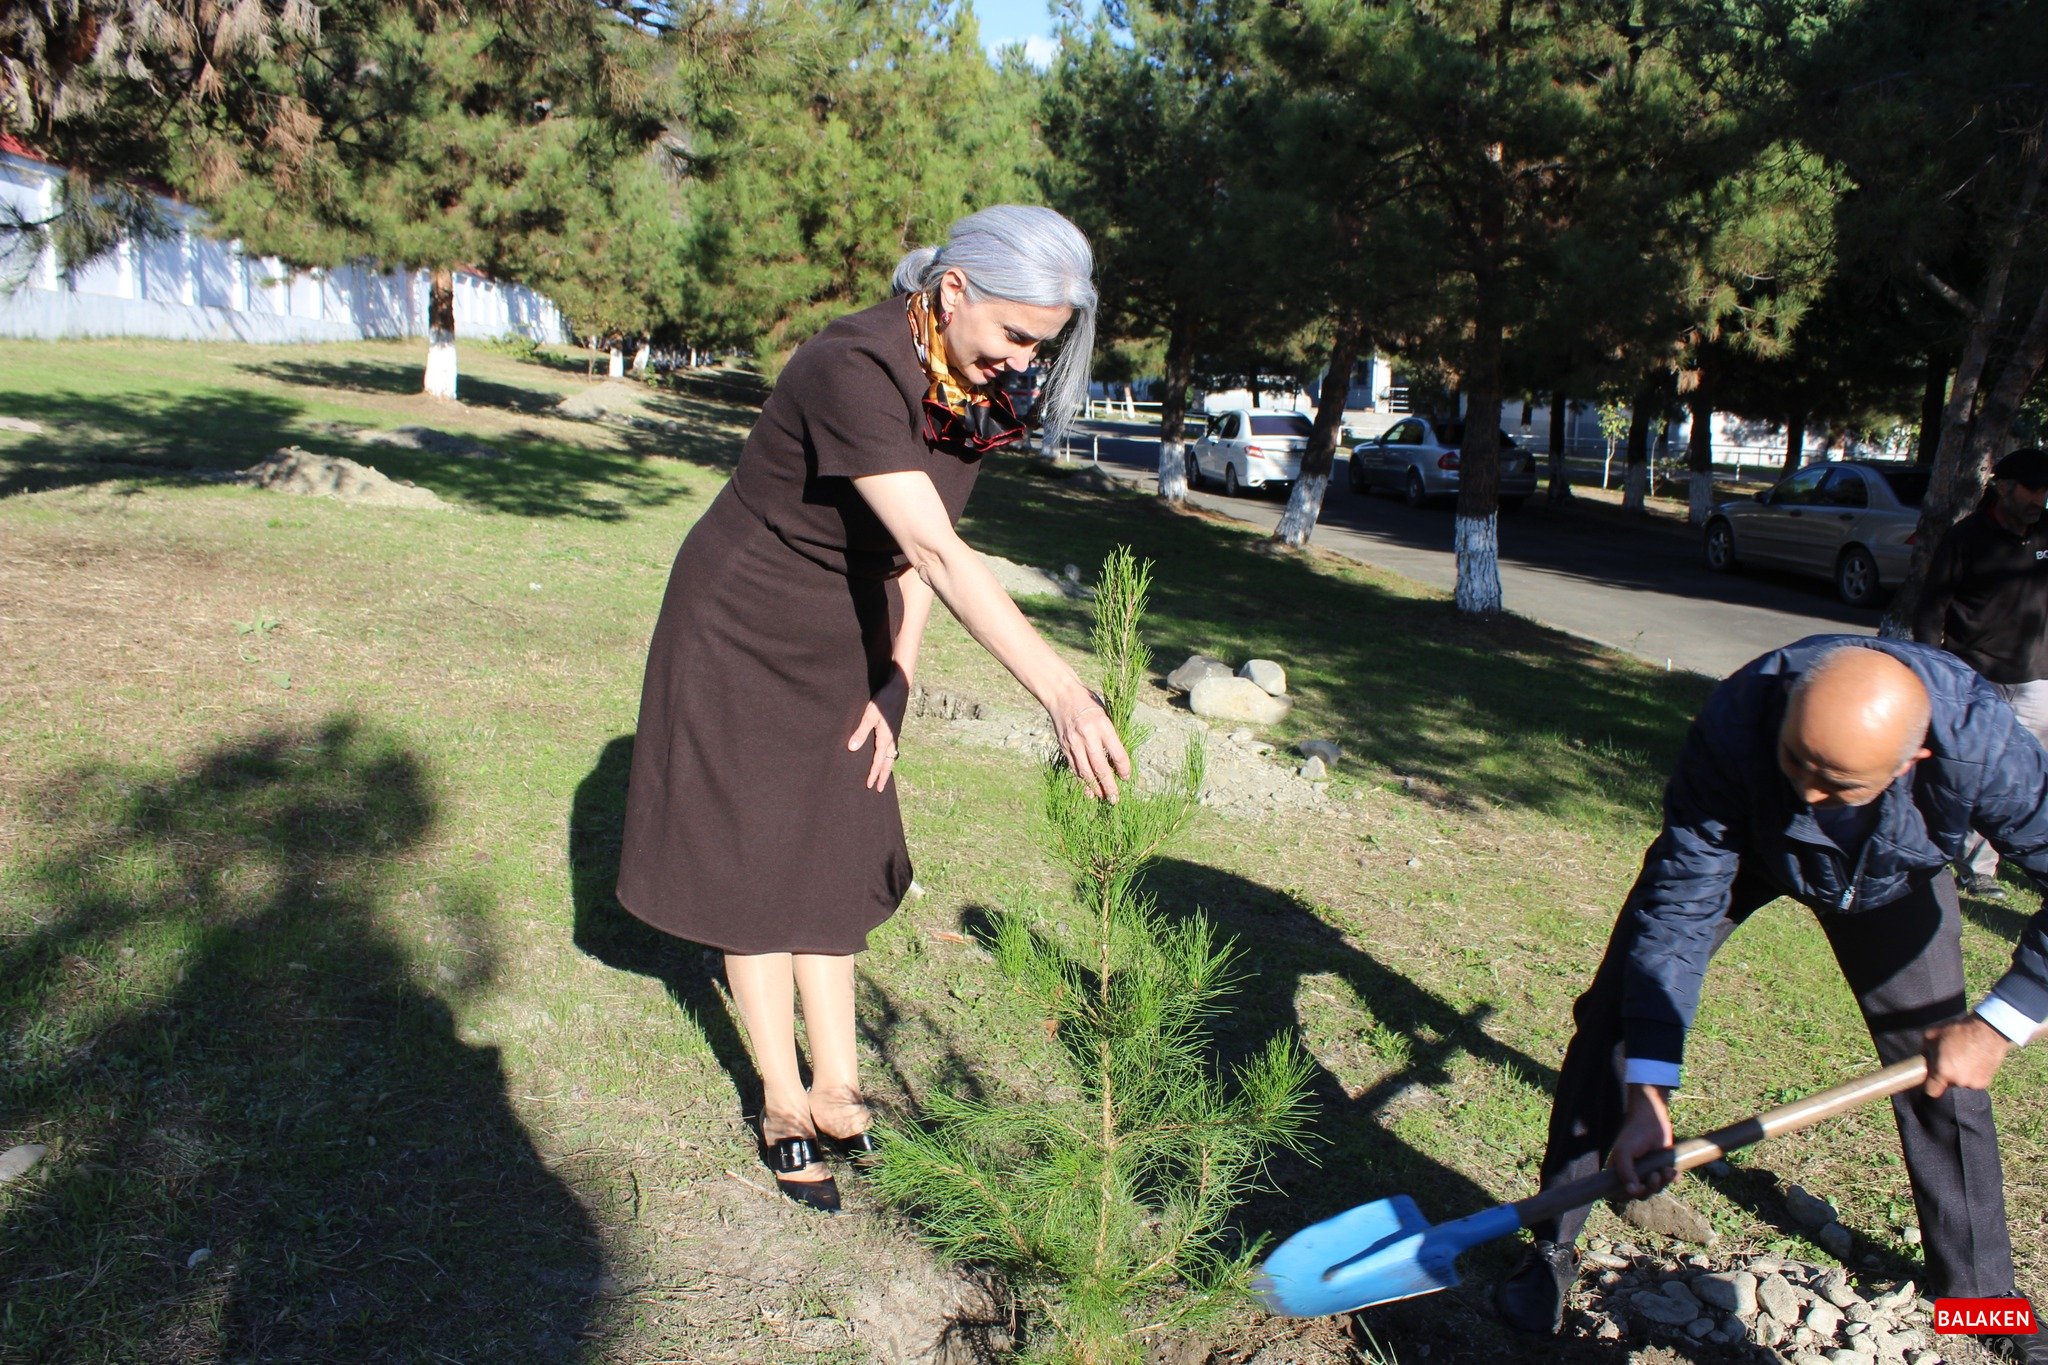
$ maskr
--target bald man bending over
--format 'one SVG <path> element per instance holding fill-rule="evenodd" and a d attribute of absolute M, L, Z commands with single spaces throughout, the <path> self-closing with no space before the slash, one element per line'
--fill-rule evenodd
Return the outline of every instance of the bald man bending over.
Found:
<path fill-rule="evenodd" d="M 1594 1173 L 1607 1153 L 1633 1196 L 1665 1184 L 1664 1176 L 1637 1177 L 1634 1162 L 1673 1143 L 1667 1106 L 1709 961 L 1738 924 L 1783 895 L 1814 909 L 1885 1064 L 1925 1051 L 1931 1066 L 1927 1086 L 1893 1103 L 1922 1230 L 1931 1293 L 1982 1298 L 2016 1292 L 1988 1084 L 2006 1053 L 2048 1020 L 2048 910 L 2027 925 L 2008 971 L 1973 1013 L 1965 996 L 1957 894 L 1948 868 L 1974 828 L 2040 884 L 2048 884 L 2048 755 L 1993 688 L 1957 657 L 1923 645 L 1823 635 L 1756 659 L 1717 688 L 1691 729 L 1665 796 L 1664 828 L 1649 850 L 1592 984 L 1574 1006 L 1575 1032 L 1561 1069 L 1542 1172 L 1545 1186 Z M 1586 1219 L 1583 1209 L 1543 1228 L 1523 1265 L 1495 1295 L 1503 1318 L 1526 1331 L 1556 1332 L 1578 1259 L 1572 1247 Z M 2012 1358 L 2048 1365 L 2048 1335 L 2006 1339 Z"/>

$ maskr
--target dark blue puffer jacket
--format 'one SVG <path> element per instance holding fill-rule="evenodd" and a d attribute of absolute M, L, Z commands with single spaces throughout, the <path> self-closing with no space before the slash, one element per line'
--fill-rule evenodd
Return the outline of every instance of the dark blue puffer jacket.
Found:
<path fill-rule="evenodd" d="M 1928 646 L 1855 636 L 1813 636 L 1744 665 L 1715 690 L 1691 728 L 1664 801 L 1664 829 L 1649 850 L 1625 911 L 1637 925 L 1623 980 L 1626 1056 L 1678 1063 L 1697 1004 L 1717 923 L 1726 912 L 1738 870 L 1748 872 L 1825 915 L 1848 915 L 1887 904 L 1931 878 L 1959 856 L 1972 827 L 2043 888 L 2048 888 L 2048 754 L 1988 683 L 1953 655 Z M 1791 687 L 1821 655 L 1843 643 L 1881 650 L 1907 664 L 1925 685 L 1932 703 L 1927 757 L 1902 776 L 1881 797 L 1874 830 L 1853 864 L 1826 838 L 1777 765 L 1777 739 Z M 2048 1022 L 2048 908 L 2024 928 L 2009 969 L 1994 992 L 2030 1019 Z"/>

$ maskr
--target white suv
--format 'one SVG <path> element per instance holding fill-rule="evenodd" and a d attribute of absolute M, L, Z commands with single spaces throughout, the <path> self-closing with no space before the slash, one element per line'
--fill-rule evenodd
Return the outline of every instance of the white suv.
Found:
<path fill-rule="evenodd" d="M 1291 484 L 1299 478 L 1302 457 L 1312 430 L 1312 419 L 1304 413 L 1232 409 L 1212 414 L 1203 436 L 1187 451 L 1187 479 L 1196 488 L 1212 481 L 1220 483 L 1226 495 L 1237 496 L 1241 491 L 1276 484 Z"/>

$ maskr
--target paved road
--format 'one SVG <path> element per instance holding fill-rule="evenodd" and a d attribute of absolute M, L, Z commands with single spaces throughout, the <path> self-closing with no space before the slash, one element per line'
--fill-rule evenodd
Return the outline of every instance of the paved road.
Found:
<path fill-rule="evenodd" d="M 1637 528 L 1550 513 L 1535 503 L 1500 517 L 1501 569 L 1507 609 L 1647 660 L 1718 677 L 1777 645 L 1821 631 L 1875 634 L 1880 613 L 1842 605 L 1826 582 L 1776 574 L 1713 575 L 1704 566 L 1697 537 L 1667 528 Z M 1454 588 L 1453 518 L 1449 508 L 1410 509 L 1393 498 L 1350 493 L 1344 454 L 1340 454 L 1313 543 L 1448 591 Z M 1148 487 L 1156 479 L 1157 441 L 1135 426 L 1099 422 L 1082 424 L 1069 447 L 1083 458 L 1096 445 L 1104 471 Z M 1191 496 L 1202 505 L 1270 530 L 1284 508 L 1284 495 L 1262 494 L 1230 499 L 1204 491 Z"/>

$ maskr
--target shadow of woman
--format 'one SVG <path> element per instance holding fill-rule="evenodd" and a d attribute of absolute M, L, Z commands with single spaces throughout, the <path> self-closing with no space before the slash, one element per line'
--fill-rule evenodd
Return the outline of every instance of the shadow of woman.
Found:
<path fill-rule="evenodd" d="M 634 736 L 622 735 L 609 741 L 573 795 L 568 834 L 573 906 L 573 941 L 579 950 L 610 968 L 655 978 L 706 1039 L 716 1060 L 733 1082 L 736 1106 L 742 1114 L 755 1112 L 761 1098 L 760 1082 L 723 990 L 723 955 L 652 928 L 625 910 L 616 897 L 626 803 Z"/>
<path fill-rule="evenodd" d="M 420 937 L 452 946 L 434 971 L 386 928 L 396 858 L 421 844 L 437 817 L 420 762 L 393 738 L 339 717 L 319 727 L 269 729 L 172 769 L 106 767 L 69 773 L 40 794 L 35 852 L 23 856 L 24 910 L 0 951 L 0 1033 L 13 1063 L 0 1074 L 0 1111 L 9 1130 L 52 1147 L 45 1164 L 0 1201 L 0 1291 L 8 1302 L 8 1358 L 352 1360 L 570 1358 L 593 1328 L 603 1263 L 597 1231 L 575 1194 L 547 1167 L 508 1102 L 498 1049 L 463 1041 L 449 1002 L 488 985 L 494 965 L 486 890 L 459 884 L 405 910 Z"/>

